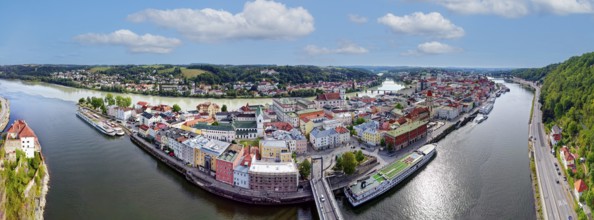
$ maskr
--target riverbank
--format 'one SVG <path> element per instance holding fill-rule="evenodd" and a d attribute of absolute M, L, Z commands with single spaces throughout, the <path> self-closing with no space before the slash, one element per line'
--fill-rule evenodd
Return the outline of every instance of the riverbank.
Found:
<path fill-rule="evenodd" d="M 308 185 L 300 189 L 296 192 L 279 193 L 253 190 L 237 187 L 218 181 L 212 177 L 200 171 L 196 168 L 187 167 L 181 162 L 159 150 L 156 145 L 152 144 L 138 136 L 137 134 L 132 134 L 130 139 L 134 144 L 142 149 L 186 178 L 189 182 L 211 193 L 240 203 L 256 205 L 285 205 L 306 203 L 313 201 L 313 195 Z"/>
<path fill-rule="evenodd" d="M 8 124 L 10 116 L 10 104 L 8 100 L 2 97 L 0 97 L 0 132 L 1 132 L 5 129 Z"/>

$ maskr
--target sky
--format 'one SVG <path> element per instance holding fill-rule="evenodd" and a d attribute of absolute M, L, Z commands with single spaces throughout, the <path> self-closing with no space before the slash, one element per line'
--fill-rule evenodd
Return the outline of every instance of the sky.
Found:
<path fill-rule="evenodd" d="M 566 60 L 570 57 L 594 51 L 594 0 L 348 0 L 224 0 L 105 0 L 99 1 L 54 0 L 50 1 L 0 1 L 0 65 L 21 64 L 179 64 L 201 63 L 222 64 L 258 64 L 335 66 L 342 65 L 456 67 L 483 67 L 496 68 L 519 67 L 539 67 Z"/>

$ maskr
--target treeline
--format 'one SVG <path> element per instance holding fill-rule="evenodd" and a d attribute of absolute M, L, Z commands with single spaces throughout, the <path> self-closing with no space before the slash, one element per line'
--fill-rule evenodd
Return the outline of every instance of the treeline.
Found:
<path fill-rule="evenodd" d="M 563 138 L 557 148 L 566 144 L 573 152 L 586 159 L 584 163 L 576 162 L 576 172 L 568 171 L 568 175 L 570 178 L 570 183 L 578 179 L 584 179 L 588 183 L 589 189 L 580 199 L 592 207 L 594 199 L 594 118 L 594 53 L 588 53 L 581 56 L 573 57 L 563 63 L 550 67 L 552 68 L 545 78 L 542 88 L 540 100 L 542 102 L 543 118 L 549 130 L 552 125 L 556 124 L 563 128 Z"/>
<path fill-rule="evenodd" d="M 531 81 L 538 81 L 544 79 L 545 76 L 553 70 L 558 67 L 559 64 L 553 64 L 540 68 L 525 68 L 515 69 L 507 71 L 498 71 L 493 73 L 492 75 L 495 76 L 503 76 L 516 77 Z"/>

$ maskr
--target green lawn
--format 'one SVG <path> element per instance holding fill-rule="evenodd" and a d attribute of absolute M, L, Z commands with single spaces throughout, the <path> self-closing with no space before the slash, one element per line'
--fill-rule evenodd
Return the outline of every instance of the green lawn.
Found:
<path fill-rule="evenodd" d="M 104 71 L 109 69 L 112 67 L 99 66 L 97 67 L 93 67 L 89 70 L 91 73 L 95 73 L 99 71 Z"/>
<path fill-rule="evenodd" d="M 385 168 L 381 170 L 380 169 L 380 173 L 384 175 L 389 179 L 393 178 L 393 177 L 405 168 L 407 167 L 407 164 L 401 161 L 398 161 L 389 165 Z"/>
<path fill-rule="evenodd" d="M 259 146 L 259 139 L 254 139 L 256 140 L 244 140 L 239 142 L 239 144 L 241 144 L 245 146 Z"/>
<path fill-rule="evenodd" d="M 191 78 L 201 74 L 209 72 L 209 71 L 198 69 L 188 69 L 184 67 L 182 68 L 181 69 L 182 75 L 187 78 Z"/>
<path fill-rule="evenodd" d="M 384 178 L 382 176 L 378 174 L 375 174 L 371 177 L 374 178 L 378 183 L 382 183 L 384 180 Z"/>

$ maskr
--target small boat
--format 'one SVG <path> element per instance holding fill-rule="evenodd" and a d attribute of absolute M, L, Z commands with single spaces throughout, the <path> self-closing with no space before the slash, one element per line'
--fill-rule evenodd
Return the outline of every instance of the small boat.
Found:
<path fill-rule="evenodd" d="M 489 117 L 485 115 L 479 115 L 475 120 L 476 123 L 481 123 L 487 119 Z"/>

